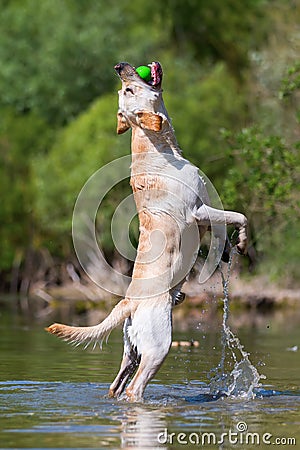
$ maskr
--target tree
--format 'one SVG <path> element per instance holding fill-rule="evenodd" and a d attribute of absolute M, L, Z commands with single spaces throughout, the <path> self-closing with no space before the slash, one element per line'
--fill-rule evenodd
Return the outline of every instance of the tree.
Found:
<path fill-rule="evenodd" d="M 296 256 L 300 257 L 300 246 L 296 238 L 298 231 L 297 224 L 300 218 L 298 186 L 299 161 L 297 157 L 297 152 L 300 146 L 299 142 L 292 145 L 287 144 L 282 136 L 274 135 L 268 135 L 256 126 L 253 126 L 235 134 L 223 131 L 228 145 L 228 155 L 231 162 L 229 171 L 224 181 L 223 194 L 224 206 L 245 212 L 249 220 L 249 226 L 251 239 L 249 245 L 254 245 L 260 256 L 261 268 L 276 277 L 289 282 L 299 275 L 298 265 L 295 265 Z"/>
<path fill-rule="evenodd" d="M 173 70 L 169 68 L 170 76 L 167 69 L 168 87 L 165 97 L 167 107 L 172 118 L 178 141 L 186 156 L 191 159 L 194 164 L 200 167 L 219 189 L 222 185 L 222 181 L 226 174 L 229 167 L 224 150 L 224 144 L 221 138 L 220 129 L 229 128 L 236 130 L 247 122 L 247 115 L 245 99 L 245 93 L 242 89 L 238 89 L 236 81 L 231 77 L 224 63 L 219 62 L 210 68 L 205 68 L 205 75 L 203 69 L 185 63 L 184 69 Z"/>
<path fill-rule="evenodd" d="M 113 67 L 119 60 L 132 56 L 133 52 L 137 60 L 145 53 L 146 49 L 150 50 L 158 38 L 151 25 L 148 33 L 143 29 L 143 37 L 136 23 L 135 30 L 131 29 L 134 19 L 129 13 L 131 1 L 127 0 L 121 2 L 114 0 L 110 2 L 89 0 L 83 2 L 76 0 L 25 0 L 9 2 L 2 7 L 0 19 L 0 106 L 10 106 L 20 113 L 31 111 L 42 116 L 50 123 L 60 125 L 66 123 L 80 113 L 97 97 L 110 90 L 116 83 Z"/>
<path fill-rule="evenodd" d="M 25 116 L 16 116 L 12 110 L 2 110 L 0 125 L 0 177 L 1 181 L 0 236 L 1 248 L 0 271 L 10 269 L 14 264 L 22 261 L 27 249 L 34 245 L 35 222 L 34 199 L 34 191 L 31 178 L 31 161 L 34 155 L 43 153 L 51 141 L 52 136 L 44 121 L 32 113 Z"/>
<path fill-rule="evenodd" d="M 240 81 L 243 76 L 243 71 L 249 62 L 249 50 L 258 48 L 267 33 L 266 21 L 266 2 L 259 0 L 249 0 L 242 2 L 238 0 L 224 0 L 221 5 L 220 0 L 212 0 L 208 2 L 204 0 L 168 0 L 164 2 L 159 2 L 158 8 L 163 16 L 168 18 L 172 41 L 178 48 L 180 52 L 186 50 L 192 53 L 196 60 L 213 62 L 220 61 L 225 62 L 231 73 Z"/>
<path fill-rule="evenodd" d="M 72 214 L 76 199 L 84 184 L 95 171 L 110 161 L 118 157 L 130 153 L 129 135 L 116 136 L 116 122 L 117 100 L 115 94 L 107 94 L 92 104 L 89 109 L 72 122 L 61 131 L 47 156 L 35 158 L 32 164 L 34 175 L 34 180 L 36 195 L 35 209 L 37 213 L 37 217 L 44 236 L 44 245 L 50 246 L 51 250 L 65 257 L 70 255 L 72 247 L 71 235 L 72 225 Z M 119 200 L 118 196 L 110 199 L 102 210 L 102 215 L 98 224 L 101 228 L 104 248 L 109 251 L 112 247 L 110 236 L 110 230 L 109 219 Z M 119 188 L 122 192 L 127 187 L 129 193 L 129 179 L 125 185 Z"/>

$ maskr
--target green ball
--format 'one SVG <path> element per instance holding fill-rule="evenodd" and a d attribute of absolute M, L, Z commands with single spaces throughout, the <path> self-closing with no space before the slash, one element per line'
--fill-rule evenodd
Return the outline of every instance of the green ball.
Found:
<path fill-rule="evenodd" d="M 150 67 L 146 66 L 138 66 L 140 67 L 136 68 L 136 71 L 141 78 L 147 82 L 151 80 L 151 71 Z"/>

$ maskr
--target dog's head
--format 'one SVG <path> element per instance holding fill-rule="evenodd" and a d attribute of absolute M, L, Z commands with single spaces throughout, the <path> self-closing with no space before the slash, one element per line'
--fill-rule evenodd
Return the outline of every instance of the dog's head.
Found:
<path fill-rule="evenodd" d="M 134 68 L 129 63 L 123 62 L 116 65 L 115 69 L 122 82 L 122 87 L 119 91 L 119 101 L 118 124 L 117 130 L 118 134 L 123 133 L 133 125 L 136 125 L 147 130 L 154 131 L 161 131 L 162 119 L 159 113 L 166 115 L 165 108 L 162 99 L 162 91 L 161 87 L 163 74 L 161 65 L 157 62 L 153 62 L 149 65 L 151 72 L 151 79 L 147 81 L 140 77 Z"/>

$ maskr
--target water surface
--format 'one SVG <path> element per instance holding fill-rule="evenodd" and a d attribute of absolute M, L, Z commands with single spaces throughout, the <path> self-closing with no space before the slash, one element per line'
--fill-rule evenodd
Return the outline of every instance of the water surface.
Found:
<path fill-rule="evenodd" d="M 144 403 L 134 404 L 110 399 L 106 396 L 109 385 L 118 369 L 122 353 L 121 330 L 114 331 L 103 350 L 87 351 L 69 346 L 43 331 L 43 324 L 34 324 L 18 319 L 15 314 L 1 313 L 0 318 L 0 354 L 1 360 L 0 383 L 0 444 L 1 448 L 174 448 L 258 448 L 268 448 L 277 447 L 300 448 L 300 420 L 299 361 L 300 335 L 299 320 L 294 316 L 278 321 L 271 317 L 258 321 L 261 325 L 237 330 L 237 335 L 251 356 L 251 360 L 266 379 L 254 400 L 226 398 L 213 398 L 209 393 L 209 373 L 220 361 L 221 353 L 219 329 L 208 327 L 204 333 L 199 326 L 183 333 L 175 332 L 174 339 L 197 339 L 201 346 L 190 348 L 172 348 L 163 366 L 146 390 Z M 297 439 L 296 446 L 291 439 Z"/>

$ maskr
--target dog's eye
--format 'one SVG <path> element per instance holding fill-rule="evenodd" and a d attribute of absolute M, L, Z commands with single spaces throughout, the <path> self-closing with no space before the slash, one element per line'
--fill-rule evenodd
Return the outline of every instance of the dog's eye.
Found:
<path fill-rule="evenodd" d="M 130 88 L 126 88 L 125 91 L 125 95 L 128 91 L 129 92 L 133 95 L 134 95 L 134 93 L 132 89 Z"/>

